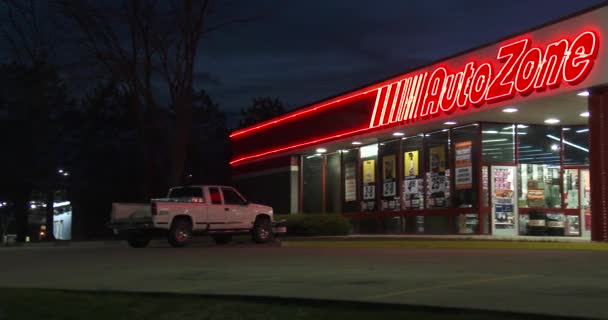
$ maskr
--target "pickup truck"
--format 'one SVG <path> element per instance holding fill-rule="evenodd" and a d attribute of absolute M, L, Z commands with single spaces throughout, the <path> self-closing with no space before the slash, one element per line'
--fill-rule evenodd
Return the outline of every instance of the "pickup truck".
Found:
<path fill-rule="evenodd" d="M 273 218 L 273 209 L 267 206 L 251 203 L 244 198 L 237 190 L 228 186 L 181 186 L 170 189 L 166 198 L 151 200 L 150 204 L 113 203 L 112 207 L 111 220 L 109 226 L 116 235 L 126 239 L 130 246 L 136 248 L 146 247 L 155 235 L 165 235 L 172 247 L 182 247 L 188 244 L 193 234 L 198 233 L 211 235 L 217 244 L 224 244 L 230 242 L 235 234 L 251 234 L 253 241 L 257 243 L 267 243 L 276 235 L 286 232 L 285 222 L 276 222 Z"/>

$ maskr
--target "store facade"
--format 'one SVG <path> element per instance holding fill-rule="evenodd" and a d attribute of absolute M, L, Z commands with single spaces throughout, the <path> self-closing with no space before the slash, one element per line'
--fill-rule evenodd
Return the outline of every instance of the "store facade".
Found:
<path fill-rule="evenodd" d="M 604 44 L 608 29 L 608 7 L 603 5 L 552 24 L 467 52 L 383 81 L 295 110 L 284 115 L 231 133 L 233 178 L 236 185 L 252 200 L 272 204 L 276 212 L 341 214 L 351 219 L 355 233 L 410 234 L 455 234 L 572 236 L 608 242 L 608 160 L 601 155 L 608 155 L 608 54 Z"/>

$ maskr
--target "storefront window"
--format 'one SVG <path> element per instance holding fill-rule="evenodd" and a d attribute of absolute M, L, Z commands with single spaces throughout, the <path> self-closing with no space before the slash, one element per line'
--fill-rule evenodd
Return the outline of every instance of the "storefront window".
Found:
<path fill-rule="evenodd" d="M 589 165 L 589 130 L 587 126 L 570 126 L 562 128 L 563 132 L 564 161 L 564 165 Z"/>
<path fill-rule="evenodd" d="M 510 164 L 515 162 L 515 125 L 497 124 L 482 124 L 482 154 L 483 162 L 487 163 Z"/>
<path fill-rule="evenodd" d="M 326 155 L 326 180 L 325 197 L 326 205 L 325 212 L 330 213 L 336 213 L 340 212 L 341 201 L 340 200 L 340 193 L 341 159 L 341 155 L 340 151 L 335 153 L 329 154 Z"/>
<path fill-rule="evenodd" d="M 397 164 L 399 160 L 398 156 L 400 147 L 400 140 L 396 140 L 379 143 L 379 152 L 382 160 L 380 164 L 381 165 L 380 172 L 382 173 L 381 178 L 381 211 L 395 211 L 400 209 L 398 193 L 398 175 Z"/>
<path fill-rule="evenodd" d="M 360 208 L 359 202 L 357 200 L 357 175 L 358 170 L 357 170 L 359 155 L 359 149 L 351 149 L 349 150 L 343 150 L 342 154 L 344 170 L 343 180 L 344 194 L 342 212 L 346 213 L 359 212 Z"/>
<path fill-rule="evenodd" d="M 519 125 L 517 130 L 519 140 L 518 145 L 519 159 L 518 176 L 519 202 L 518 200 L 519 207 L 542 208 L 561 208 L 560 175 L 560 153 L 561 146 L 559 137 L 561 129 L 558 127 L 534 125 L 528 126 L 523 126 Z"/>
<path fill-rule="evenodd" d="M 303 177 L 302 186 L 303 187 L 302 194 L 302 213 L 321 213 L 322 211 L 322 168 L 322 162 L 323 160 L 322 155 L 308 155 L 306 156 L 302 156 L 302 179 Z"/>
<path fill-rule="evenodd" d="M 377 211 L 376 198 L 377 169 L 378 151 L 378 144 L 365 146 L 360 148 L 360 154 L 362 165 L 362 192 L 361 211 Z"/>
<path fill-rule="evenodd" d="M 479 165 L 474 155 L 478 149 L 477 143 L 478 125 L 470 125 L 468 126 L 452 129 L 451 133 L 452 149 L 454 156 L 454 182 L 453 203 L 456 208 L 469 208 L 477 206 L 478 175 L 476 169 Z"/>
<path fill-rule="evenodd" d="M 426 148 L 425 153 L 426 175 L 426 208 L 444 208 L 449 207 L 450 197 L 450 172 L 448 158 L 449 130 L 425 134 L 425 138 Z"/>
<path fill-rule="evenodd" d="M 423 187 L 422 162 L 420 161 L 423 148 L 423 135 L 418 135 L 420 136 L 409 137 L 402 139 L 402 156 L 403 176 L 404 178 L 402 184 L 402 209 L 423 209 Z"/>

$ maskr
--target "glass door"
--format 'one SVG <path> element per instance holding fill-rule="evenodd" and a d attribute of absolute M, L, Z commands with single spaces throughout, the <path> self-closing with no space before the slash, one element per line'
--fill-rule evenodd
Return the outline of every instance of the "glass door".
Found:
<path fill-rule="evenodd" d="M 591 195 L 590 178 L 589 169 L 581 169 L 580 179 L 581 211 L 581 219 L 582 223 L 581 226 L 582 232 L 582 236 L 589 238 L 591 237 Z"/>
<path fill-rule="evenodd" d="M 516 203 L 516 198 L 515 194 L 517 189 L 516 182 L 517 166 L 491 166 L 490 179 L 490 203 L 492 216 L 493 230 L 493 235 L 503 235 L 514 236 L 518 234 L 517 208 Z"/>

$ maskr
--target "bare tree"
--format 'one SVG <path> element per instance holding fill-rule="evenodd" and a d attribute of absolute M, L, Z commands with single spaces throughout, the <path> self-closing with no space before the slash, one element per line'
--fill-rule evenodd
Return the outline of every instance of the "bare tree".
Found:
<path fill-rule="evenodd" d="M 57 22 L 54 15 L 49 10 L 49 5 L 47 1 L 33 0 L 1 0 L 0 7 L 4 15 L 0 24 L 0 29 L 1 35 L 10 52 L 10 58 L 18 63 L 26 65 L 32 65 L 36 63 L 45 63 L 54 53 L 57 33 L 53 32 L 57 30 Z"/>
<path fill-rule="evenodd" d="M 285 108 L 283 103 L 278 98 L 266 97 L 257 97 L 252 99 L 252 103 L 249 107 L 241 109 L 240 114 L 239 127 L 244 127 L 249 126 L 280 115 L 285 113 Z"/>
<path fill-rule="evenodd" d="M 236 19 L 213 25 L 209 24 L 209 18 L 216 8 L 218 1 L 210 0 L 155 1 L 149 0 L 125 0 L 118 6 L 99 7 L 85 1 L 69 0 L 58 0 L 59 6 L 66 16 L 75 21 L 84 36 L 84 42 L 110 74 L 124 84 L 133 94 L 132 108 L 137 116 L 140 134 L 146 145 L 144 154 L 149 178 L 155 181 L 154 173 L 158 171 L 158 164 L 155 155 L 154 126 L 151 130 L 146 115 L 152 115 L 152 121 L 159 121 L 158 114 L 166 110 L 165 105 L 171 106 L 175 114 L 175 125 L 176 131 L 169 184 L 179 184 L 184 178 L 184 164 L 187 157 L 187 148 L 191 133 L 192 99 L 194 72 L 198 57 L 200 42 L 205 34 L 228 24 L 248 20 Z M 166 87 L 167 91 L 158 90 L 159 87 Z"/>

